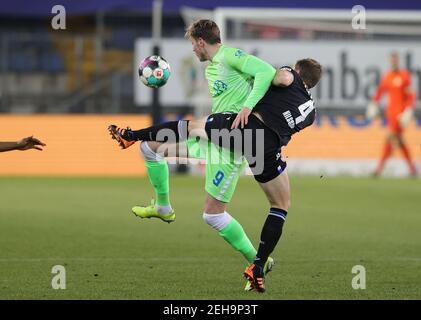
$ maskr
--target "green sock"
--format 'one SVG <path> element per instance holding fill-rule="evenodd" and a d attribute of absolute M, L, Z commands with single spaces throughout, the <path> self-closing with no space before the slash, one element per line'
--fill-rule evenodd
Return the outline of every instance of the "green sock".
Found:
<path fill-rule="evenodd" d="M 232 247 L 242 253 L 248 262 L 252 263 L 254 260 L 257 252 L 248 238 L 239 222 L 233 218 L 232 219 L 229 224 L 223 229 L 219 231 L 219 235 L 225 239 Z"/>
<path fill-rule="evenodd" d="M 155 190 L 156 200 L 156 204 L 159 205 L 166 206 L 170 205 L 169 192 L 169 171 L 168 166 L 166 160 L 159 161 L 145 161 L 146 166 L 150 182 Z"/>

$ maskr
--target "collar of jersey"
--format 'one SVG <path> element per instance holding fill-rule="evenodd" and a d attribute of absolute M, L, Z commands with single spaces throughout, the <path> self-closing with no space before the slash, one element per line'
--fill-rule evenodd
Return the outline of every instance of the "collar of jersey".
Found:
<path fill-rule="evenodd" d="M 218 57 L 218 55 L 222 50 L 223 46 L 224 47 L 226 46 L 222 44 L 221 45 L 218 49 L 216 53 L 212 59 L 211 60 L 212 63 L 217 55 Z"/>

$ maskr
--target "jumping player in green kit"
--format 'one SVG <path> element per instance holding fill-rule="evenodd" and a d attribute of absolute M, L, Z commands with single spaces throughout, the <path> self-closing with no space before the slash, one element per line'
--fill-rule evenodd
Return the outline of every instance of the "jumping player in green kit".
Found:
<path fill-rule="evenodd" d="M 228 151 L 217 146 L 210 142 L 198 141 L 194 139 L 189 139 L 176 145 L 174 154 L 169 150 L 160 153 L 159 148 L 163 143 L 152 141 L 141 141 L 140 148 L 145 159 L 148 175 L 156 195 L 156 202 L 152 201 L 151 206 L 136 206 L 131 209 L 135 215 L 142 218 L 158 218 L 166 222 L 173 222 L 175 218 L 175 213 L 170 203 L 169 192 L 169 172 L 165 156 L 181 156 L 187 147 L 188 158 L 206 158 L 206 180 L 205 185 L 206 197 L 203 216 L 205 222 L 218 231 L 219 235 L 229 243 L 233 248 L 241 253 L 249 263 L 253 263 L 257 252 L 238 221 L 231 216 L 226 210 L 234 192 L 239 176 L 247 163 L 243 158 L 230 161 L 215 161 L 215 158 L 231 159 Z M 238 114 L 233 124 L 243 124 L 256 104 L 264 95 L 270 86 L 277 72 L 271 65 L 254 56 L 248 54 L 239 49 L 228 47 L 221 43 L 219 27 L 212 20 L 199 20 L 190 25 L 186 32 L 186 37 L 191 41 L 194 53 L 201 62 L 210 61 L 205 74 L 212 98 L 212 113 L 219 113 L 224 112 Z M 124 150 L 136 142 L 122 139 L 122 134 L 125 130 L 112 125 L 108 128 L 110 132 Z M 265 265 L 265 273 L 271 270 L 273 263 L 273 259 L 269 257 Z M 246 290 L 252 289 L 248 283 Z M 184 129 L 178 128 L 180 132 Z"/>

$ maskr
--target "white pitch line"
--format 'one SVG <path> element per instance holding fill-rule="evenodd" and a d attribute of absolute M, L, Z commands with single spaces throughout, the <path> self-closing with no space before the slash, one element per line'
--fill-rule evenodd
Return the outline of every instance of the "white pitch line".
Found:
<path fill-rule="evenodd" d="M 178 261 L 182 262 L 189 261 L 220 261 L 221 257 L 216 258 L 212 257 L 201 258 L 197 257 L 172 257 L 138 258 L 95 258 L 73 257 L 55 257 L 53 258 L 0 258 L 0 262 L 31 262 L 54 261 L 60 261 L 64 262 L 69 261 L 107 261 L 111 262 L 116 261 L 141 261 L 145 262 L 152 261 Z M 362 259 L 343 259 L 339 258 L 325 259 L 285 259 L 283 260 L 289 263 L 296 263 L 319 262 L 357 262 L 366 263 L 392 261 L 421 261 L 421 257 L 394 257 L 396 258 L 378 259 L 364 259 L 360 261 Z M 224 257 L 223 261 L 239 261 L 235 258 L 228 258 Z"/>
<path fill-rule="evenodd" d="M 208 258 L 188 257 L 170 258 L 172 257 L 152 258 L 95 258 L 73 257 L 58 257 L 56 258 L 0 258 L 0 262 L 31 262 L 54 261 L 104 261 L 154 261 L 207 261 L 220 261 L 221 258 Z M 224 258 L 224 261 L 233 261 L 237 259 L 231 258 Z"/>

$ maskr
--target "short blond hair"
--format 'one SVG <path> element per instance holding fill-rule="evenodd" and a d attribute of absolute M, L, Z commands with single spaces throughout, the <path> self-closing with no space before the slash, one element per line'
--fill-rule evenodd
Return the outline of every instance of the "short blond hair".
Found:
<path fill-rule="evenodd" d="M 207 19 L 198 20 L 191 24 L 189 26 L 186 30 L 185 37 L 189 39 L 193 39 L 197 40 L 197 39 L 201 38 L 209 44 L 221 43 L 220 32 L 219 28 L 215 22 L 211 20 Z"/>

